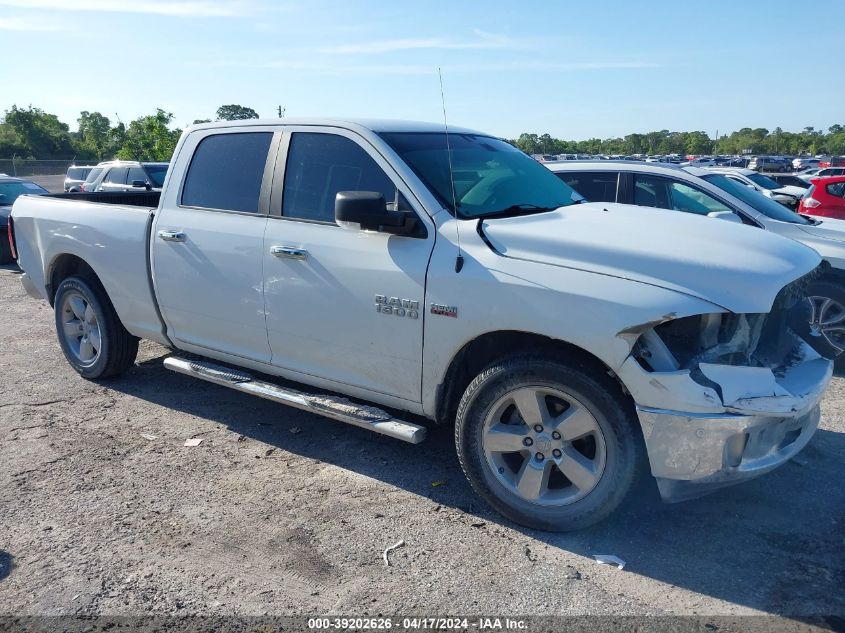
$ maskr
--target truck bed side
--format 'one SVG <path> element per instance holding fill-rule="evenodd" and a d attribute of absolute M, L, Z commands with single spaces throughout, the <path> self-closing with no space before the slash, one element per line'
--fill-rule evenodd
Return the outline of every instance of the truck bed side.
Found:
<path fill-rule="evenodd" d="M 53 273 L 77 258 L 89 266 L 99 278 L 124 326 L 133 335 L 167 344 L 149 277 L 149 241 L 154 208 L 125 204 L 93 202 L 74 196 L 21 196 L 12 209 L 20 265 L 40 294 L 51 303 L 55 292 L 51 278 Z"/>

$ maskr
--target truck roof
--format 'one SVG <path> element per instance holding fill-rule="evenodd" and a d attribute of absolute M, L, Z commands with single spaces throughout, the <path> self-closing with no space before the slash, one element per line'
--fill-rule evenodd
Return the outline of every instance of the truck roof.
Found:
<path fill-rule="evenodd" d="M 215 128 L 219 128 L 282 125 L 339 127 L 349 129 L 365 129 L 376 133 L 385 132 L 444 132 L 444 123 L 438 123 L 398 120 L 382 119 L 336 118 L 293 118 L 254 119 L 227 121 L 222 121 L 192 125 L 187 129 L 192 130 Z M 449 125 L 449 133 L 489 135 L 479 131 L 461 127 L 456 127 Z"/>

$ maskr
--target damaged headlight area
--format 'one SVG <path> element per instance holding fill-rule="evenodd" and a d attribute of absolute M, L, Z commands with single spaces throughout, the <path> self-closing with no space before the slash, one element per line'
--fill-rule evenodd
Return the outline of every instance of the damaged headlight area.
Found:
<path fill-rule="evenodd" d="M 829 368 L 830 362 L 840 351 L 811 329 L 812 305 L 806 297 L 806 288 L 812 277 L 812 273 L 784 287 L 778 295 L 769 313 L 753 314 L 713 313 L 692 316 L 666 321 L 641 333 L 632 350 L 632 355 L 647 372 L 672 372 L 687 371 L 696 383 L 714 390 L 727 408 L 734 410 L 793 410 L 800 405 L 800 400 Z"/>

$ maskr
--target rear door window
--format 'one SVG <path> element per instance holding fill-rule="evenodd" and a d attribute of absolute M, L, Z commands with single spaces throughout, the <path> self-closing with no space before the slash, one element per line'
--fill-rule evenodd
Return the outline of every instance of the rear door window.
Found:
<path fill-rule="evenodd" d="M 259 212 L 259 199 L 266 161 L 272 138 L 272 132 L 248 132 L 210 135 L 200 141 L 194 153 L 185 178 L 181 199 L 181 205 L 213 209 L 253 213 Z"/>
<path fill-rule="evenodd" d="M 112 184 L 126 184 L 126 180 L 128 172 L 128 168 L 124 167 L 115 167 L 110 170 L 107 176 L 106 181 Z"/>
<path fill-rule="evenodd" d="M 131 167 L 129 171 L 127 182 L 130 185 L 136 181 L 140 181 L 146 183 L 147 179 L 148 181 L 147 175 L 143 168 L 139 167 Z"/>
<path fill-rule="evenodd" d="M 670 198 L 667 180 L 646 175 L 634 175 L 634 192 L 633 201 L 634 205 L 670 209 L 671 207 Z"/>
<path fill-rule="evenodd" d="M 642 206 L 648 206 L 674 210 L 702 215 L 706 215 L 712 212 L 732 212 L 734 211 L 716 198 L 700 189 L 684 183 L 663 178 L 640 174 L 634 174 L 634 204 Z"/>
<path fill-rule="evenodd" d="M 616 202 L 617 198 L 619 172 L 586 172 L 564 171 L 556 174 L 559 178 L 589 201 L 594 202 Z"/>
<path fill-rule="evenodd" d="M 342 191 L 368 191 L 381 193 L 387 203 L 404 211 L 407 207 L 400 199 L 396 186 L 378 164 L 355 142 L 345 137 L 333 134 L 297 132 L 293 134 L 286 164 L 282 208 L 282 216 L 318 222 L 334 223 L 335 196 Z"/>
<path fill-rule="evenodd" d="M 826 186 L 827 193 L 833 196 L 843 198 L 841 197 L 845 197 L 845 182 L 836 182 L 838 183 L 833 183 Z"/>

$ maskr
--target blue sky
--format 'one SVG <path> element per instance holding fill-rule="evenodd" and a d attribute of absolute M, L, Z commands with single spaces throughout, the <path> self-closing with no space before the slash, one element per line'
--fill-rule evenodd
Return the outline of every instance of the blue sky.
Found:
<path fill-rule="evenodd" d="M 845 121 L 845 87 L 838 57 L 845 20 L 845 1 L 810 8 L 792 0 L 683 2 L 671 1 L 513 2 L 500 0 L 435 2 L 357 0 L 353 2 L 240 0 L 0 0 L 0 35 L 5 53 L 0 72 L 0 110 L 31 104 L 57 114 L 74 129 L 79 110 L 97 111 L 125 122 L 161 107 L 175 114 L 175 124 L 183 126 L 198 118 L 212 118 L 219 104 L 237 103 L 253 107 L 262 117 L 272 117 L 281 103 L 288 116 L 353 116 L 441 121 L 442 115 L 436 67 L 443 67 L 449 122 L 512 138 L 525 130 L 574 140 L 664 129 L 726 133 L 744 126 L 799 130 L 808 125 L 823 128 Z"/>

